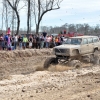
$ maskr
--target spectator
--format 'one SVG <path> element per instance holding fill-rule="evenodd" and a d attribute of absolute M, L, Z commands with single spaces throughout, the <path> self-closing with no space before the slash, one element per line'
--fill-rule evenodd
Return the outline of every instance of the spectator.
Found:
<path fill-rule="evenodd" d="M 11 35 L 10 27 L 9 26 L 7 33 L 7 34 Z"/>
<path fill-rule="evenodd" d="M 18 38 L 17 34 L 15 34 L 14 39 L 14 49 L 16 49 L 17 48 Z"/>
<path fill-rule="evenodd" d="M 36 37 L 37 36 L 33 35 L 33 48 L 36 48 Z"/>
<path fill-rule="evenodd" d="M 49 48 L 51 40 L 51 38 L 52 37 L 48 36 L 46 38 L 46 48 Z"/>
<path fill-rule="evenodd" d="M 11 38 L 10 34 L 8 34 L 7 45 L 7 50 L 11 50 Z"/>
<path fill-rule="evenodd" d="M 36 48 L 39 49 L 40 49 L 40 38 L 38 34 L 36 37 Z"/>
<path fill-rule="evenodd" d="M 41 50 L 44 46 L 44 37 L 41 33 L 40 42 L 41 42 L 40 44 Z"/>
<path fill-rule="evenodd" d="M 0 49 L 4 50 L 4 41 L 3 32 L 0 37 Z"/>
<path fill-rule="evenodd" d="M 23 47 L 25 50 L 26 46 L 26 45 L 28 41 L 28 37 L 27 39 L 26 35 L 24 35 L 23 40 Z"/>
<path fill-rule="evenodd" d="M 59 41 L 57 36 L 55 39 L 55 46 L 58 46 L 58 41 Z"/>
<path fill-rule="evenodd" d="M 7 51 L 7 43 L 8 39 L 8 35 L 7 33 L 4 37 L 4 44 Z"/>
<path fill-rule="evenodd" d="M 18 38 L 19 48 L 22 49 L 22 45 L 23 39 L 20 35 Z"/>
<path fill-rule="evenodd" d="M 29 48 L 32 48 L 33 40 L 33 38 L 31 34 L 29 37 Z"/>
<path fill-rule="evenodd" d="M 47 34 L 47 33 L 45 31 L 42 33 L 45 38 Z"/>
<path fill-rule="evenodd" d="M 2 48 L 2 36 L 0 34 L 0 51 Z"/>

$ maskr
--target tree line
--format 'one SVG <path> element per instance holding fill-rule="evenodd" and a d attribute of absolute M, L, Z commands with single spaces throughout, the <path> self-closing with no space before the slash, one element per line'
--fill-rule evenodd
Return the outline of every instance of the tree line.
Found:
<path fill-rule="evenodd" d="M 1 28 L 2 30 L 5 24 L 6 29 L 7 31 L 8 27 L 11 27 L 12 33 L 13 35 L 13 31 L 16 30 L 16 34 L 19 34 L 20 26 L 21 19 L 20 21 L 20 16 L 19 12 L 24 9 L 25 9 L 25 10 L 27 17 L 27 33 L 28 35 L 31 31 L 32 23 L 35 23 L 36 27 L 36 33 L 38 33 L 39 32 L 40 24 L 44 15 L 48 12 L 54 10 L 60 9 L 60 5 L 62 1 L 63 0 L 2 0 L 2 23 Z"/>
<path fill-rule="evenodd" d="M 46 31 L 48 33 L 58 33 L 58 34 L 64 31 L 65 29 L 67 33 L 70 32 L 80 33 L 86 35 L 96 35 L 100 36 L 100 25 L 92 26 L 91 26 L 88 24 L 69 24 L 65 23 L 64 25 L 60 26 L 54 26 L 56 27 L 48 26 L 50 27 L 45 26 L 41 26 L 41 31 Z"/>

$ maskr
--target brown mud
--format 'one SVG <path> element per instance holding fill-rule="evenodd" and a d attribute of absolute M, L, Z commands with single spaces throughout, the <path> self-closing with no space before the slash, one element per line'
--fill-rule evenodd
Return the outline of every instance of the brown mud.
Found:
<path fill-rule="evenodd" d="M 44 70 L 43 65 L 44 62 L 47 57 L 54 56 L 53 54 L 52 56 L 52 50 L 50 49 L 42 49 L 38 50 L 26 50 L 6 51 L 1 51 L 0 54 L 0 100 L 100 100 L 100 65 L 94 65 L 90 63 L 87 64 L 83 63 L 82 62 L 82 67 L 77 69 L 73 69 L 72 67 L 67 66 L 64 64 L 60 64 L 53 66 L 51 64 L 50 68 L 47 69 L 49 70 Z"/>

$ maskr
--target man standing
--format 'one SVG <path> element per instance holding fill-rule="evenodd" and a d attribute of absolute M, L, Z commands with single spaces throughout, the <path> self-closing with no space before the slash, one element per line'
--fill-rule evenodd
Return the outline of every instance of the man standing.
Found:
<path fill-rule="evenodd" d="M 14 49 L 16 49 L 17 48 L 18 38 L 17 34 L 15 34 L 14 39 Z"/>
<path fill-rule="evenodd" d="M 24 35 L 23 40 L 23 46 L 24 50 L 26 47 L 26 43 L 28 42 L 28 37 L 27 39 L 26 35 Z"/>
<path fill-rule="evenodd" d="M 32 48 L 33 40 L 33 38 L 31 34 L 29 37 L 29 48 Z"/>

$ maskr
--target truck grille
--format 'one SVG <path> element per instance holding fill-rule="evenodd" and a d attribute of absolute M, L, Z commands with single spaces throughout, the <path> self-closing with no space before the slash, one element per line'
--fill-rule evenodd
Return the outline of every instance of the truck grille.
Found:
<path fill-rule="evenodd" d="M 55 48 L 55 52 L 58 53 L 66 53 L 67 50 L 65 49 L 59 49 Z"/>

